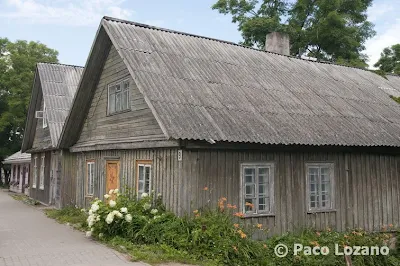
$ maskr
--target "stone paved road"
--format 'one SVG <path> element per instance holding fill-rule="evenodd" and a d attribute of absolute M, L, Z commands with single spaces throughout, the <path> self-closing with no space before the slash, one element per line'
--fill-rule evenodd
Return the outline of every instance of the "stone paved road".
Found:
<path fill-rule="evenodd" d="M 10 197 L 7 192 L 0 190 L 0 266 L 23 266 L 27 265 L 44 266 L 48 265 L 55 266 L 73 265 L 78 266 L 117 266 L 124 265 L 139 266 L 148 265 L 143 263 L 134 263 L 127 261 L 123 255 L 96 242 L 86 238 L 83 233 L 73 230 L 65 225 L 61 225 L 46 217 L 42 211 L 26 205 Z"/>

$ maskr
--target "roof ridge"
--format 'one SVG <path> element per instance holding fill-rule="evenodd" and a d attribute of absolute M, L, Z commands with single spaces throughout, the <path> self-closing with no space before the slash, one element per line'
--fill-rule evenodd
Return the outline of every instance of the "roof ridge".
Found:
<path fill-rule="evenodd" d="M 67 64 L 60 63 L 48 62 L 39 62 L 36 64 L 44 64 L 53 65 L 68 66 L 72 67 L 85 68 L 82 66 Z"/>
<path fill-rule="evenodd" d="M 320 61 L 302 58 L 290 55 L 286 55 L 273 52 L 265 50 L 247 46 L 236 43 L 229 41 L 219 39 L 200 35 L 164 28 L 159 27 L 147 24 L 121 19 L 108 16 L 104 16 L 102 19 L 117 22 L 124 23 L 146 28 L 177 34 L 184 35 L 197 38 L 205 39 L 218 42 L 236 46 L 257 51 L 278 55 L 294 59 L 301 60 L 309 62 L 334 65 L 344 67 L 363 70 L 366 71 L 370 71 L 370 69 L 363 68 L 354 66 L 349 66 L 328 61 Z"/>

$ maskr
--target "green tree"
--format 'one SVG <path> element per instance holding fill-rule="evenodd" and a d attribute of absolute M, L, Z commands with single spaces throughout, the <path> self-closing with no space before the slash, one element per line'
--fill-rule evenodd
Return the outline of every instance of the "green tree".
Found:
<path fill-rule="evenodd" d="M 372 4 L 372 0 L 354 0 L 350 1 L 340 0 L 298 0 L 293 3 L 282 0 L 219 0 L 211 7 L 223 14 L 231 14 L 233 23 L 238 23 L 238 29 L 242 34 L 244 45 L 261 47 L 265 46 L 265 38 L 268 33 L 275 31 L 285 32 L 290 35 L 291 43 L 291 54 L 297 56 L 306 56 L 328 61 L 332 61 L 344 64 L 365 67 L 367 58 L 362 52 L 365 48 L 365 41 L 374 35 L 373 24 L 367 21 L 367 9 Z"/>
<path fill-rule="evenodd" d="M 0 38 L 0 163 L 7 156 L 19 150 L 21 146 L 22 137 L 24 132 L 25 120 L 28 108 L 35 71 L 36 63 L 41 62 L 58 62 L 58 52 L 39 42 L 34 42 L 20 41 L 12 42 L 5 38 Z"/>
<path fill-rule="evenodd" d="M 386 73 L 392 73 L 400 75 L 400 44 L 395 44 L 395 45 L 385 48 L 381 54 L 381 56 L 377 63 L 374 64 L 374 67 L 378 67 L 378 68 Z"/>

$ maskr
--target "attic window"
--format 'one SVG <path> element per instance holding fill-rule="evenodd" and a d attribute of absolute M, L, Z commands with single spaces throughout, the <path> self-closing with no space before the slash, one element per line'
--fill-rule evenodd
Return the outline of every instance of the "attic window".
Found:
<path fill-rule="evenodd" d="M 121 80 L 112 84 L 108 85 L 108 114 L 112 114 L 128 110 L 130 110 L 129 99 L 129 87 L 130 85 L 129 80 L 125 79 L 127 80 Z"/>

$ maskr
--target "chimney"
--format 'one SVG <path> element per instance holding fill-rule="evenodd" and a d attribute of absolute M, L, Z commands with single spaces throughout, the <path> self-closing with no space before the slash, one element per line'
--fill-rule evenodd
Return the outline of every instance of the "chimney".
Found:
<path fill-rule="evenodd" d="M 277 32 L 272 32 L 266 35 L 265 50 L 267 51 L 276 53 L 284 55 L 290 55 L 289 35 L 285 33 Z"/>

